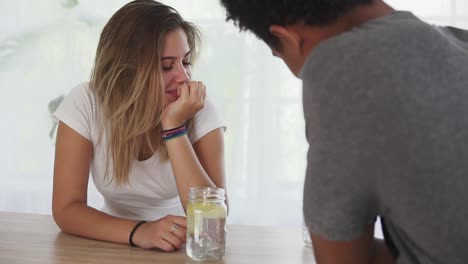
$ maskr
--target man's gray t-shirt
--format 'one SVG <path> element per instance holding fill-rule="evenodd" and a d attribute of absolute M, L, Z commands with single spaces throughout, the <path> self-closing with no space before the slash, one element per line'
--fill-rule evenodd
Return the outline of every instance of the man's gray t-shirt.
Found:
<path fill-rule="evenodd" d="M 454 28 L 433 26 L 423 22 L 409 12 L 395 12 L 389 15 L 368 22 L 323 42 L 313 49 L 300 74 L 303 84 L 303 101 L 307 137 L 309 144 L 307 172 L 304 189 L 304 214 L 307 223 L 312 232 L 333 240 L 352 240 L 362 234 L 366 225 L 373 222 L 376 216 L 381 216 L 385 219 L 386 229 L 398 252 L 398 263 L 468 263 L 468 32 Z"/>

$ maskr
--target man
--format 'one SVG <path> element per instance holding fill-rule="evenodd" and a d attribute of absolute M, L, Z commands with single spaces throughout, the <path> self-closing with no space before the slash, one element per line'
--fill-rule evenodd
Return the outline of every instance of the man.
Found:
<path fill-rule="evenodd" d="M 231 20 L 243 30 L 248 30 L 267 43 L 274 55 L 282 59 L 296 76 L 303 80 L 303 101 L 307 138 L 310 146 L 304 191 L 304 215 L 312 236 L 314 251 L 318 263 L 468 263 L 468 124 L 468 32 L 456 28 L 432 26 L 423 22 L 411 13 L 396 11 L 381 0 L 220 0 L 227 11 L 227 19 Z M 386 244 L 373 238 L 374 223 L 377 216 L 382 218 Z"/>

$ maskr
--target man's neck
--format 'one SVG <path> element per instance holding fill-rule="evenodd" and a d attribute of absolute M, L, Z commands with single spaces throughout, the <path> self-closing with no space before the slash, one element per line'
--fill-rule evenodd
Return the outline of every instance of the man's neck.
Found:
<path fill-rule="evenodd" d="M 374 19 L 385 16 L 395 11 L 394 9 L 381 0 L 374 0 L 374 3 L 364 6 L 358 7 L 352 10 L 345 15 L 343 17 L 340 22 L 346 26 L 345 31 L 349 30 L 354 27 L 362 24 Z"/>
<path fill-rule="evenodd" d="M 313 27 L 301 25 L 304 37 L 303 48 L 303 54 L 307 57 L 311 50 L 321 42 L 325 40 L 350 30 L 355 27 L 374 19 L 385 16 L 395 11 L 394 9 L 381 0 L 374 0 L 374 3 L 368 5 L 356 7 L 343 16 L 335 23 L 322 27 L 315 26 Z"/>

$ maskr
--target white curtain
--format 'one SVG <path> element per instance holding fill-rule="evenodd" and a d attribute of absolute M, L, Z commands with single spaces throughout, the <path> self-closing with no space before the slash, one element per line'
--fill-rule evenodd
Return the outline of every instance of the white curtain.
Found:
<path fill-rule="evenodd" d="M 304 134 L 304 126 L 301 101 L 301 82 L 293 77 L 281 61 L 272 57 L 267 46 L 250 34 L 240 33 L 232 24 L 224 21 L 225 15 L 217 0 L 168 0 L 163 2 L 176 8 L 186 19 L 194 22 L 201 28 L 204 38 L 204 47 L 199 61 L 195 67 L 194 79 L 205 81 L 209 92 L 229 125 L 226 134 L 226 166 L 231 209 L 229 222 L 233 224 L 284 226 L 297 226 L 301 224 L 302 193 L 307 145 Z M 117 9 L 128 1 L 104 0 L 18 0 L 0 2 L 0 111 L 1 115 L 0 160 L 0 211 L 28 212 L 50 214 L 54 149 L 54 139 L 51 134 L 53 124 L 48 109 L 54 105 L 53 100 L 67 93 L 74 85 L 88 80 L 100 31 L 104 24 Z M 429 22 L 468 28 L 468 0 L 393 0 L 388 2 L 396 8 L 410 10 Z M 89 203 L 99 209 L 102 205 L 102 199 L 90 181 Z"/>

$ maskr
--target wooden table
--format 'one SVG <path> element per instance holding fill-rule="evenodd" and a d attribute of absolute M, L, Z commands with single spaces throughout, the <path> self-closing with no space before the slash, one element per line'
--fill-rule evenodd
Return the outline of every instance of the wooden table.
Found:
<path fill-rule="evenodd" d="M 68 235 L 60 231 L 50 215 L 25 214 L 0 212 L 0 264 L 28 263 L 49 264 L 94 263 L 98 264 L 161 263 L 202 263 L 191 260 L 185 253 L 185 249 L 170 253 L 163 252 L 156 250 L 146 250 L 119 244 L 97 241 Z M 303 263 L 315 263 L 312 250 L 303 245 L 301 229 L 293 229 L 270 227 L 228 225 L 227 246 L 227 252 L 222 261 L 210 261 L 205 263 L 234 263 L 238 264 L 249 263 L 261 264 L 282 263 L 288 264 Z"/>

